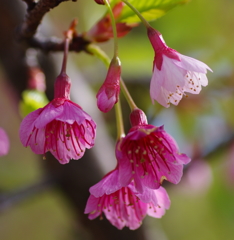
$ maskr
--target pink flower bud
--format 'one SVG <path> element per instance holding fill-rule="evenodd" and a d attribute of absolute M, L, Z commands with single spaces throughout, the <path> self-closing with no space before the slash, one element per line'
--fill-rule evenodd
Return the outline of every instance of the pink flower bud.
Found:
<path fill-rule="evenodd" d="M 112 59 L 106 78 L 103 84 L 99 90 L 96 96 L 97 98 L 97 104 L 99 109 L 103 112 L 107 112 L 111 110 L 113 108 L 114 104 L 118 102 L 120 89 L 121 66 L 121 65 L 120 61 L 118 57 Z"/>

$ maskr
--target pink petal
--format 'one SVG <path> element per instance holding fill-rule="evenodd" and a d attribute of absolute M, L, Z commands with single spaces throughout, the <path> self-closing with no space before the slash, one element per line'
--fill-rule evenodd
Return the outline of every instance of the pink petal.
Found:
<path fill-rule="evenodd" d="M 196 59 L 180 54 L 181 61 L 175 61 L 174 59 L 174 64 L 188 71 L 199 72 L 197 73 L 202 73 L 206 74 L 207 73 L 207 69 L 211 71 L 212 73 L 212 70 L 204 63 Z"/>
<path fill-rule="evenodd" d="M 86 205 L 84 213 L 87 214 L 89 213 L 89 219 L 92 220 L 99 216 L 101 213 L 97 211 L 97 207 L 99 199 L 95 197 L 92 195 L 90 195 Z"/>
<path fill-rule="evenodd" d="M 60 107 L 55 107 L 51 101 L 50 103 L 45 106 L 42 110 L 40 114 L 35 121 L 35 127 L 38 128 L 44 128 L 47 124 L 55 119 L 60 115 L 63 113 L 64 107 L 63 105 L 58 106 Z"/>
<path fill-rule="evenodd" d="M 58 120 L 62 122 L 66 122 L 70 124 L 72 124 L 76 121 L 79 125 L 87 119 L 91 120 L 91 117 L 86 113 L 77 105 L 76 105 L 69 101 L 65 101 L 63 105 L 63 110 L 60 115 L 56 116 L 56 120 Z"/>
<path fill-rule="evenodd" d="M 170 208 L 170 200 L 168 195 L 166 191 L 163 187 L 161 187 L 156 190 L 154 190 L 154 192 L 158 201 L 157 205 L 155 205 L 149 204 L 149 206 L 147 212 L 148 215 L 156 218 L 160 218 L 165 214 L 165 210 Z"/>
<path fill-rule="evenodd" d="M 9 151 L 10 144 L 9 139 L 4 129 L 0 128 L 0 156 L 6 155 Z"/>
<path fill-rule="evenodd" d="M 104 176 L 102 180 L 93 186 L 89 189 L 90 193 L 96 197 L 100 197 L 104 195 L 105 194 L 109 195 L 110 194 L 114 192 L 115 192 L 121 188 L 121 187 L 118 180 L 119 180 L 119 173 L 118 169 L 116 169 L 114 170 L 105 176 Z"/>
<path fill-rule="evenodd" d="M 111 96 L 113 97 L 108 98 L 106 93 L 104 88 L 102 91 L 98 93 L 97 98 L 97 105 L 100 111 L 105 112 L 105 113 L 111 110 L 117 101 L 115 93 L 114 95 Z"/>
<path fill-rule="evenodd" d="M 22 143 L 25 147 L 29 145 L 27 143 L 29 138 L 29 137 L 32 133 L 35 126 L 35 122 L 38 117 L 43 109 L 41 108 L 34 111 L 32 112 L 25 117 L 21 123 L 19 132 L 20 138 L 20 139 Z"/>

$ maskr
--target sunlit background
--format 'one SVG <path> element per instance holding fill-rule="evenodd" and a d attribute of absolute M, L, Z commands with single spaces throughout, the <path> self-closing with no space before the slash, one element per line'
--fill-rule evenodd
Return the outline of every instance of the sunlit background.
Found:
<path fill-rule="evenodd" d="M 179 6 L 171 10 L 164 16 L 151 24 L 161 32 L 168 46 L 175 49 L 181 53 L 198 59 L 208 64 L 214 73 L 208 73 L 209 85 L 201 90 L 201 94 L 184 98 L 177 107 L 172 106 L 167 110 L 158 104 L 152 105 L 149 94 L 149 84 L 152 71 L 153 51 L 143 26 L 134 29 L 125 37 L 119 40 L 119 53 L 122 64 L 122 76 L 138 106 L 145 111 L 152 124 L 157 125 L 164 125 L 165 129 L 176 139 L 181 151 L 191 156 L 193 160 L 185 169 L 182 181 L 177 185 L 165 184 L 171 200 L 171 207 L 161 219 L 146 218 L 144 224 L 149 228 L 148 232 L 152 239 L 167 240 L 208 240 L 233 239 L 234 231 L 234 106 L 234 33 L 233 29 L 234 21 L 233 13 L 234 1 L 230 0 L 192 0 L 187 4 Z M 76 239 L 72 229 L 74 228 L 74 216 L 71 208 L 59 191 L 54 188 L 35 195 L 5 209 L 0 215 L 0 240 L 67 240 Z M 43 174 L 40 165 L 41 159 L 36 158 L 29 148 L 24 148 L 19 141 L 18 132 L 21 117 L 16 113 L 17 109 L 11 94 L 11 90 L 7 84 L 3 70 L 0 64 L 0 126 L 6 130 L 10 138 L 11 145 L 9 155 L 0 158 L 0 193 L 8 192 L 23 188 L 37 182 Z M 102 16 L 105 7 L 98 5 L 92 0 L 64 3 L 48 14 L 42 23 L 42 30 L 51 37 L 51 33 L 60 38 L 62 33 L 67 27 L 73 18 L 79 17 L 78 32 L 87 31 L 98 18 Z M 70 59 L 93 89 L 97 90 L 106 74 L 106 69 L 102 62 L 91 55 L 70 53 Z M 104 116 L 110 132 L 115 139 L 114 111 Z M 99 44 L 111 58 L 113 49 L 113 42 Z M 129 127 L 128 122 L 129 109 L 125 101 L 122 101 L 127 131 Z M 60 62 L 62 53 L 55 53 Z M 80 226 L 76 226 L 78 233 Z"/>

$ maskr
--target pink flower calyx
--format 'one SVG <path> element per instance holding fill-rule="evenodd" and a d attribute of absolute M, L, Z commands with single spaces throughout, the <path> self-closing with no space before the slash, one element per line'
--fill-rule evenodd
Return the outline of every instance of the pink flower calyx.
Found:
<path fill-rule="evenodd" d="M 54 85 L 54 99 L 70 99 L 70 95 L 71 81 L 67 74 L 65 72 L 61 72 L 59 76 L 56 79 Z"/>
<path fill-rule="evenodd" d="M 140 125 L 144 125 L 148 124 L 147 118 L 144 112 L 140 109 L 137 108 L 133 110 L 130 114 L 130 119 L 131 125 L 132 127 Z"/>
<path fill-rule="evenodd" d="M 160 32 L 150 27 L 146 30 L 148 30 L 148 36 L 151 43 L 155 52 L 154 64 L 153 66 L 158 68 L 158 70 L 161 70 L 162 65 L 163 61 L 163 54 L 170 58 L 180 61 L 180 57 L 178 53 L 173 49 L 169 48 L 166 44 Z"/>
<path fill-rule="evenodd" d="M 103 112 L 107 112 L 111 110 L 113 108 L 114 104 L 118 102 L 120 89 L 121 66 L 121 63 L 118 57 L 114 57 L 111 62 L 108 71 L 106 78 L 104 82 L 96 95 L 98 108 Z"/>
<path fill-rule="evenodd" d="M 178 147 L 174 139 L 164 131 L 163 127 L 157 127 L 150 125 L 141 125 L 139 126 L 132 127 L 127 135 L 119 141 L 116 147 L 116 158 L 118 159 L 120 179 L 121 185 L 125 186 L 133 180 L 135 181 L 137 191 L 142 192 L 145 187 L 155 189 L 159 188 L 163 181 L 166 180 L 176 184 L 180 181 L 183 173 L 183 164 L 187 164 L 190 160 L 185 154 L 180 154 Z"/>

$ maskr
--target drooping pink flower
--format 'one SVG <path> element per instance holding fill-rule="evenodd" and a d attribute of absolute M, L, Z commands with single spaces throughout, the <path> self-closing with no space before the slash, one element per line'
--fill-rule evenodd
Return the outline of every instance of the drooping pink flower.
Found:
<path fill-rule="evenodd" d="M 151 43 L 153 47 L 155 52 L 155 56 L 153 66 L 153 75 L 151 80 L 150 89 L 150 94 L 153 104 L 155 100 L 165 107 L 169 107 L 171 103 L 177 105 L 182 98 L 185 92 L 196 94 L 200 93 L 201 89 L 201 86 L 207 86 L 208 82 L 206 75 L 208 70 L 212 71 L 207 65 L 200 61 L 190 57 L 183 55 L 172 49 L 167 46 L 162 36 L 158 31 L 154 29 L 149 27 L 148 30 L 148 36 Z"/>
<path fill-rule="evenodd" d="M 170 207 L 170 200 L 165 189 L 161 187 L 157 190 L 153 190 L 145 188 L 144 193 L 140 194 L 137 192 L 134 186 L 134 183 L 132 182 L 127 186 L 121 188 L 118 182 L 118 169 L 116 169 L 103 178 L 99 183 L 90 188 L 90 192 L 91 194 L 89 198 L 85 209 L 85 213 L 89 215 L 89 219 L 94 219 L 99 216 L 102 218 L 102 214 L 104 213 L 106 217 L 111 223 L 113 225 L 119 229 L 121 229 L 125 226 L 130 228 L 132 230 L 137 229 L 141 225 L 142 221 L 147 214 L 153 217 L 157 218 L 161 218 L 165 214 L 165 210 Z"/>
<path fill-rule="evenodd" d="M 120 61 L 118 57 L 116 57 L 112 59 L 106 78 L 103 84 L 99 90 L 96 96 L 97 98 L 97 105 L 99 109 L 103 112 L 107 112 L 111 110 L 115 104 L 116 103 L 118 102 L 120 89 L 121 66 L 121 65 Z"/>
<path fill-rule="evenodd" d="M 147 120 L 144 116 L 144 112 L 137 108 L 131 115 L 130 119 L 131 119 L 132 127 L 127 135 L 118 142 L 116 146 L 116 158 L 118 159 L 120 179 L 120 183 L 122 186 L 126 186 L 134 179 L 137 191 L 143 192 L 145 187 L 153 189 L 159 188 L 163 180 L 166 180 L 175 184 L 179 182 L 183 173 L 183 164 L 187 164 L 190 160 L 185 154 L 181 154 L 175 141 L 164 129 L 163 126 L 157 127 L 147 124 Z M 137 117 L 136 110 L 138 113 L 138 117 L 139 121 L 137 121 Z M 133 113 L 135 117 L 132 118 Z"/>
<path fill-rule="evenodd" d="M 94 42 L 102 42 L 107 41 L 111 38 L 113 38 L 113 31 L 110 16 L 108 12 L 104 17 L 94 25 L 86 34 L 86 38 L 91 41 Z M 129 24 L 122 22 L 118 22 L 117 18 L 121 15 L 123 9 L 124 3 L 120 2 L 115 5 L 114 5 L 112 10 L 116 21 L 117 21 L 116 23 L 117 35 L 119 38 L 124 36 L 128 33 L 129 33 L 132 28 L 138 25 L 139 24 Z M 103 1 L 98 1 L 97 3 L 101 4 L 105 3 Z"/>
<path fill-rule="evenodd" d="M 6 133 L 4 129 L 0 128 L 0 156 L 4 156 L 4 155 L 8 154 L 9 150 L 9 146 L 10 146 L 8 135 Z"/>
<path fill-rule="evenodd" d="M 65 164 L 69 162 L 70 159 L 80 159 L 84 154 L 86 148 L 91 148 L 94 144 L 94 140 L 96 132 L 96 124 L 88 114 L 82 110 L 80 106 L 70 100 L 70 90 L 71 82 L 69 78 L 65 73 L 61 73 L 55 81 L 55 86 L 54 99 L 43 108 L 38 109 L 25 117 L 22 122 L 20 128 L 20 140 L 25 147 L 30 146 L 33 152 L 37 154 L 45 154 L 48 150 L 56 157 L 61 164 Z"/>

